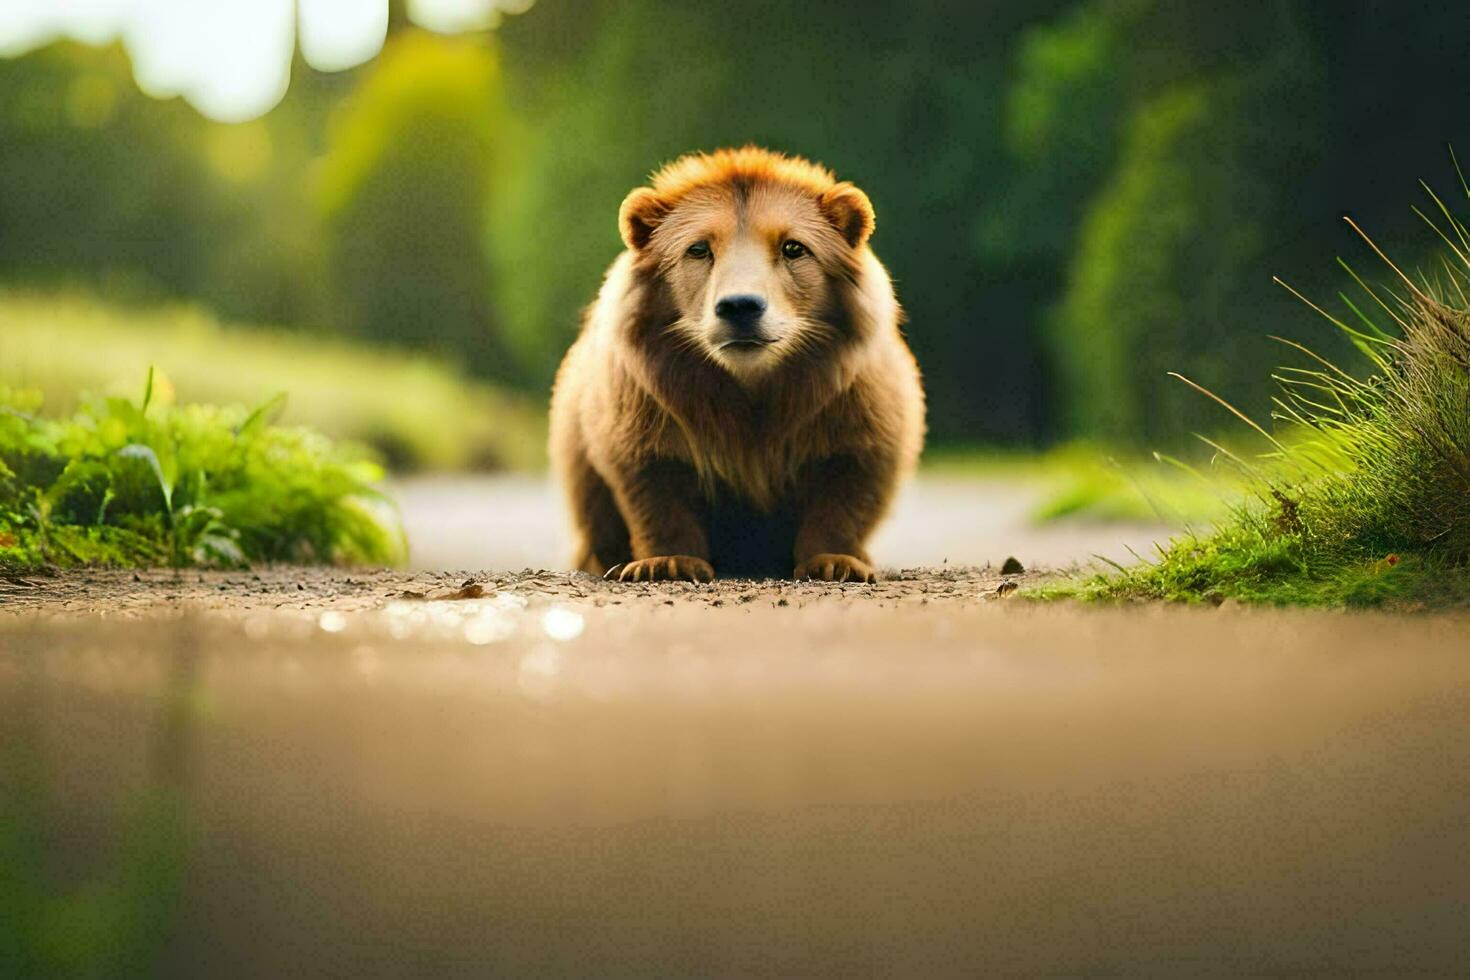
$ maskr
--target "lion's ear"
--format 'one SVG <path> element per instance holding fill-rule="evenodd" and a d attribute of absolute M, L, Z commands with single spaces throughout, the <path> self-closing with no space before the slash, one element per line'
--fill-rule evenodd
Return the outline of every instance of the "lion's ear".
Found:
<path fill-rule="evenodd" d="M 858 247 L 867 241 L 875 226 L 875 218 L 871 203 L 864 192 L 849 182 L 841 182 L 826 191 L 820 199 L 820 207 L 829 220 L 853 247 Z"/>
<path fill-rule="evenodd" d="M 627 195 L 620 208 L 619 225 L 622 238 L 627 247 L 635 251 L 640 251 L 645 248 L 653 232 L 668 213 L 668 205 L 658 194 L 647 188 L 637 188 Z"/>

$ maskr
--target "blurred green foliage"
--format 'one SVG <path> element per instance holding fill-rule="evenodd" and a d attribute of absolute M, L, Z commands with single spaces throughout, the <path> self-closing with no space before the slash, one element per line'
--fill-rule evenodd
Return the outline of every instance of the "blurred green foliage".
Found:
<path fill-rule="evenodd" d="M 1097 523 L 1163 524 L 1174 527 L 1207 526 L 1231 511 L 1248 489 L 1238 474 L 1203 460 L 1201 466 L 1190 466 L 1170 457 L 1117 453 L 1093 443 L 1071 441 L 1040 452 L 937 449 L 926 456 L 926 470 L 931 474 L 1004 479 L 1008 483 L 1030 485 L 1038 500 L 1029 518 L 1036 524 L 1075 520 Z"/>
<path fill-rule="evenodd" d="M 1075 437 L 1158 447 L 1206 423 L 1206 406 L 1164 375 L 1176 369 L 1247 405 L 1262 397 L 1276 352 L 1266 338 L 1301 320 L 1271 276 L 1278 273 L 1318 297 L 1334 282 L 1331 256 L 1353 246 L 1336 219 L 1350 212 L 1408 265 L 1424 254 L 1402 204 L 1414 178 L 1445 173 L 1445 143 L 1463 142 L 1464 123 L 1444 106 L 1467 91 L 1470 12 L 1379 0 L 1273 0 L 1241 5 L 1178 4 L 1159 0 L 980 0 L 972 4 L 754 0 L 736 7 L 657 0 L 544 0 L 493 32 L 451 39 L 404 28 L 398 19 L 384 55 L 358 70 L 326 76 L 296 64 L 288 99 L 264 119 L 232 127 L 204 121 L 178 103 L 153 103 L 133 88 L 121 53 L 59 44 L 0 64 L 0 281 L 80 284 L 125 299 L 191 298 L 234 318 L 429 350 L 539 398 L 618 244 L 615 217 L 622 196 L 661 163 L 685 151 L 751 141 L 818 158 L 867 189 L 879 213 L 874 245 L 896 279 L 929 390 L 936 441 L 1030 446 Z"/>
<path fill-rule="evenodd" d="M 1398 280 L 1395 294 L 1368 286 L 1358 298 L 1365 314 L 1349 324 L 1333 320 L 1360 356 L 1342 366 L 1298 344 L 1303 363 L 1283 368 L 1276 376 L 1275 410 L 1288 439 L 1275 438 L 1237 409 L 1229 409 L 1271 447 L 1260 462 L 1225 452 L 1245 474 L 1248 493 L 1212 531 L 1178 536 L 1151 561 L 1107 575 L 1047 586 L 1042 595 L 1099 599 L 1160 599 L 1189 602 L 1237 600 L 1283 604 L 1401 607 L 1464 606 L 1470 602 L 1470 307 L 1469 229 L 1445 206 L 1432 220 L 1447 247 L 1434 274 Z"/>
<path fill-rule="evenodd" d="M 395 471 L 535 469 L 544 464 L 545 423 L 538 401 L 472 380 L 455 367 L 420 354 L 409 355 L 330 337 L 315 337 L 269 328 L 222 323 L 203 309 L 177 305 L 126 309 L 76 296 L 0 293 L 0 333 L 6 355 L 0 362 L 0 385 L 37 390 L 51 413 L 74 411 L 78 392 L 130 393 L 152 364 L 159 367 L 184 402 L 256 404 L 283 390 L 291 395 L 281 420 L 290 424 L 309 424 L 329 436 L 369 446 Z"/>
<path fill-rule="evenodd" d="M 96 564 L 240 567 L 254 561 L 391 565 L 404 557 L 404 543 L 391 505 L 375 487 L 382 471 L 352 447 L 337 447 L 313 430 L 275 426 L 272 418 L 284 402 L 284 395 L 255 408 L 167 405 L 169 387 L 151 370 L 141 402 L 115 396 L 89 399 L 68 419 L 39 418 L 39 394 L 0 388 L 0 568 Z"/>
<path fill-rule="evenodd" d="M 216 216 L 209 213 L 208 173 L 200 142 L 200 126 L 182 104 L 159 104 L 135 91 L 125 59 L 118 51 L 96 52 L 63 44 L 11 62 L 0 58 L 0 265 L 8 279 L 47 283 L 75 276 L 125 289 L 144 276 L 156 288 L 187 292 L 205 277 Z"/>
<path fill-rule="evenodd" d="M 488 284 L 484 221 L 498 143 L 506 138 L 507 122 L 498 63 L 491 49 L 472 40 L 451 40 L 415 33 L 398 35 L 386 47 L 373 70 L 335 112 L 329 124 L 328 150 L 317 174 L 316 199 L 323 216 L 328 262 L 343 307 L 339 312 L 357 332 L 377 342 L 398 342 L 443 354 L 458 355 L 480 374 L 505 377 L 512 373 L 496 333 Z"/>
<path fill-rule="evenodd" d="M 1148 80 L 1125 122 L 1111 178 L 1098 190 L 1078 231 L 1063 296 L 1049 323 L 1053 355 L 1067 405 L 1066 431 L 1114 442 L 1154 442 L 1177 435 L 1182 428 L 1208 424 L 1210 407 L 1185 387 L 1161 381 L 1169 370 L 1239 394 L 1241 369 L 1267 350 L 1264 339 L 1295 315 L 1285 295 L 1274 295 L 1271 275 L 1280 259 L 1271 246 L 1294 227 L 1290 202 L 1308 177 L 1307 166 L 1323 143 L 1314 102 L 1318 66 L 1299 19 L 1280 4 L 1273 22 L 1194 11 L 1190 24 L 1217 22 L 1217 30 L 1201 33 L 1199 58 L 1134 66 Z M 1133 51 L 1178 21 L 1177 9 L 1117 4 L 1132 15 L 1116 44 Z"/>

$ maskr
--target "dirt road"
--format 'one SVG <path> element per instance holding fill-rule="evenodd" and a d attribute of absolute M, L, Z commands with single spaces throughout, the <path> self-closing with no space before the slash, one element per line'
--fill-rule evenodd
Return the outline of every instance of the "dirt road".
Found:
<path fill-rule="evenodd" d="M 511 476 L 407 480 L 392 487 L 412 549 L 407 572 L 259 568 L 246 573 L 89 571 L 0 583 L 0 615 L 37 611 L 129 616 L 189 606 L 231 616 L 264 609 L 361 609 L 378 607 L 405 592 L 427 595 L 446 592 L 470 580 L 487 589 L 513 589 L 527 594 L 659 607 L 686 603 L 698 606 L 783 602 L 804 606 L 820 599 L 838 604 L 971 603 L 993 600 L 1003 580 L 998 569 L 1012 556 L 1034 571 L 1088 562 L 1095 553 L 1128 561 L 1128 549 L 1145 550 L 1171 532 L 1162 525 L 1035 524 L 1028 518 L 1037 501 L 1035 488 L 1012 481 L 924 477 L 907 488 L 871 547 L 886 575 L 874 586 L 719 580 L 703 588 L 676 582 L 648 589 L 607 584 L 563 571 L 569 551 L 560 499 L 545 477 Z"/>
<path fill-rule="evenodd" d="M 1038 487 L 1018 480 L 922 475 L 903 489 L 887 522 L 880 528 L 870 549 L 880 565 L 886 568 L 998 564 L 1013 554 L 1025 564 L 1056 567 L 1089 560 L 1096 553 L 1121 562 L 1131 561 L 1129 549 L 1151 554 L 1153 542 L 1166 540 L 1172 529 L 1162 524 L 1106 525 L 1079 523 L 1037 525 L 1029 518 L 1038 501 Z M 421 569 L 551 569 L 563 567 L 569 554 L 561 502 L 555 489 L 545 477 L 514 475 L 485 477 L 436 477 L 400 482 L 391 489 L 399 503 L 412 547 L 411 566 Z"/>
<path fill-rule="evenodd" d="M 0 618 L 0 773 L 30 793 L 0 792 L 0 825 L 43 844 L 13 879 L 47 882 L 42 909 L 51 930 L 88 929 L 96 974 L 159 966 L 166 975 L 788 975 L 1452 973 L 1470 956 L 1470 659 L 1470 621 L 1232 611 L 1054 609 L 1002 602 L 852 602 L 845 594 L 718 605 L 534 589 L 525 580 L 476 600 L 119 617 Z"/>
<path fill-rule="evenodd" d="M 951 565 L 893 573 L 877 586 L 734 582 L 633 587 L 560 572 L 404 572 L 88 573 L 8 583 L 0 592 L 0 950 L 23 958 L 0 974 L 329 975 L 816 975 L 1456 973 L 1470 954 L 1470 618 L 1216 610 L 1047 608 L 1000 596 L 997 571 Z M 1046 554 L 1014 529 L 1014 545 L 955 531 L 942 541 L 970 560 Z M 887 552 L 937 562 L 917 518 Z M 537 502 L 510 540 L 532 543 Z M 410 506 L 409 522 L 434 520 L 448 508 Z"/>

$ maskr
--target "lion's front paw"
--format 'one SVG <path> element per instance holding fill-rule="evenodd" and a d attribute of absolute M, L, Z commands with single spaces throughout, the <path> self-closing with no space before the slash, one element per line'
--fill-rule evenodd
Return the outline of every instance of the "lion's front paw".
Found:
<path fill-rule="evenodd" d="M 859 582 L 872 583 L 878 580 L 877 571 L 867 563 L 851 555 L 830 553 L 816 555 L 798 564 L 793 577 L 798 580 L 813 580 L 843 582 Z"/>
<path fill-rule="evenodd" d="M 652 557 L 636 560 L 609 569 L 604 578 L 624 582 L 650 582 L 664 580 L 677 580 L 699 582 L 711 582 L 714 578 L 714 571 L 710 563 L 702 558 L 686 555 Z"/>

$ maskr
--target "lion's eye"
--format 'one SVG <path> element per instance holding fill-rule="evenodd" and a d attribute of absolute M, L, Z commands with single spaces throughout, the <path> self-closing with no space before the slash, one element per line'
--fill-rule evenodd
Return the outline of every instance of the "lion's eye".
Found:
<path fill-rule="evenodd" d="M 688 256 L 699 259 L 707 258 L 711 255 L 711 250 L 707 241 L 699 241 L 689 246 L 686 252 Z"/>
<path fill-rule="evenodd" d="M 789 259 L 796 259 L 808 254 L 808 249 L 801 243 L 795 240 L 786 240 L 782 246 L 782 254 Z"/>

